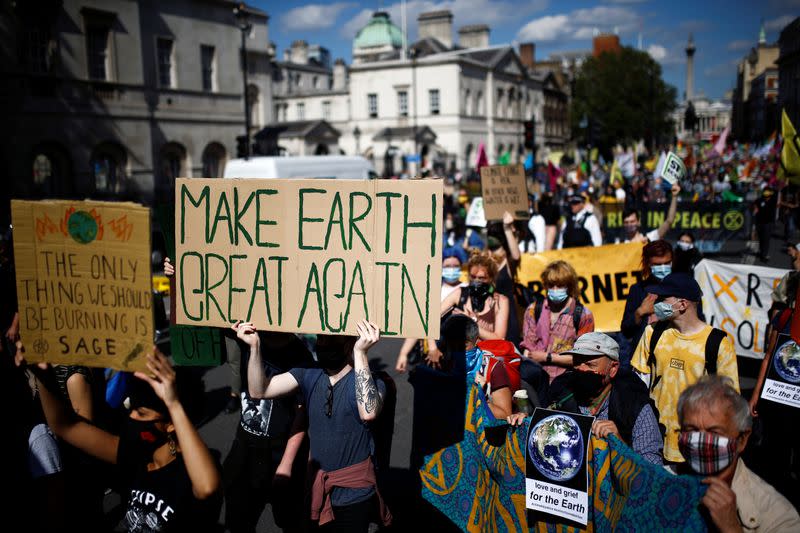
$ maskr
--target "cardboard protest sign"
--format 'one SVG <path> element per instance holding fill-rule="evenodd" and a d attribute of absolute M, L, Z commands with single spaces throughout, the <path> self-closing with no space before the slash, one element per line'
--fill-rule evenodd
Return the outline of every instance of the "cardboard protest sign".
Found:
<path fill-rule="evenodd" d="M 657 177 L 662 176 L 671 186 L 683 179 L 686 175 L 686 168 L 682 159 L 672 152 L 668 152 L 666 157 L 660 158 L 654 176 Z"/>
<path fill-rule="evenodd" d="M 542 520 L 549 521 L 554 517 L 585 526 L 588 522 L 589 507 L 587 462 L 591 428 L 594 417 L 546 409 L 537 408 L 532 415 L 525 444 L 526 470 L 526 507 L 542 515 Z"/>
<path fill-rule="evenodd" d="M 769 322 L 768 312 L 773 302 L 772 291 L 787 271 L 780 269 L 759 266 L 728 263 L 704 259 L 694 268 L 694 275 L 703 293 L 702 306 L 708 324 L 724 330 L 733 340 L 737 355 L 759 359 L 763 358 L 764 342 Z"/>
<path fill-rule="evenodd" d="M 594 317 L 596 331 L 607 332 L 619 331 L 621 320 L 631 285 L 641 280 L 641 256 L 643 243 L 627 243 L 592 247 L 581 247 L 550 251 L 534 254 L 522 254 L 517 274 L 517 281 L 545 298 L 546 294 L 541 279 L 541 274 L 548 264 L 557 260 L 565 260 L 574 267 L 579 277 L 580 301 L 590 309 Z"/>
<path fill-rule="evenodd" d="M 12 200 L 14 245 L 21 338 L 25 345 L 27 361 L 114 368 L 129 371 L 145 369 L 146 354 L 151 353 L 154 340 L 150 256 L 150 217 L 148 209 L 132 203 L 81 201 L 28 201 Z"/>
<path fill-rule="evenodd" d="M 217 328 L 201 326 L 188 326 L 175 324 L 175 301 L 174 280 L 170 280 L 170 324 L 169 328 L 170 344 L 170 353 L 175 364 L 179 366 L 216 366 L 222 363 L 222 338 L 221 331 Z M 155 207 L 156 216 L 163 235 L 167 257 L 174 261 L 175 254 L 174 205 L 170 204 L 163 204 Z"/>
<path fill-rule="evenodd" d="M 482 228 L 487 226 L 487 222 L 484 211 L 482 197 L 474 197 L 470 205 L 465 222 L 466 227 L 478 227 Z"/>
<path fill-rule="evenodd" d="M 527 188 L 524 165 L 519 164 L 513 165 L 503 165 L 485 166 L 480 169 L 483 205 L 486 220 L 502 220 L 504 212 L 508 211 L 517 219 L 525 220 L 529 218 Z"/>
<path fill-rule="evenodd" d="M 260 330 L 356 335 L 356 323 L 364 317 L 377 324 L 383 336 L 424 337 L 438 336 L 440 319 L 442 182 L 438 180 L 335 180 L 179 179 L 176 183 L 175 239 L 176 243 L 176 320 L 177 324 L 227 327 L 236 320 L 253 321 Z"/>
<path fill-rule="evenodd" d="M 785 334 L 779 334 L 771 359 L 760 398 L 800 409 L 800 346 L 792 340 L 790 336 Z"/>

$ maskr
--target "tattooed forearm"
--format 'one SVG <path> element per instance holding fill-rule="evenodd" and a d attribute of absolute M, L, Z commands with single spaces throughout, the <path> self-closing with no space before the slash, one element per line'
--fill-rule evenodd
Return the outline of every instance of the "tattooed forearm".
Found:
<path fill-rule="evenodd" d="M 369 414 L 380 411 L 382 403 L 381 399 L 369 369 L 361 369 L 356 371 L 356 395 L 357 401 L 363 408 L 365 413 Z"/>

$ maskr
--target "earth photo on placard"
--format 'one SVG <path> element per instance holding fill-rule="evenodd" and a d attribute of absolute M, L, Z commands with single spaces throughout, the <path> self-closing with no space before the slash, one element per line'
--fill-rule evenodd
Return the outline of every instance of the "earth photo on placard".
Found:
<path fill-rule="evenodd" d="M 788 382 L 794 384 L 800 383 L 800 346 L 790 339 L 778 348 L 773 359 L 773 365 L 779 376 Z"/>
<path fill-rule="evenodd" d="M 571 417 L 559 413 L 545 418 L 535 424 L 530 433 L 528 444 L 528 452 L 530 460 L 538 471 L 548 479 L 561 482 L 570 480 L 577 474 L 580 469 L 586 449 L 580 427 Z"/>

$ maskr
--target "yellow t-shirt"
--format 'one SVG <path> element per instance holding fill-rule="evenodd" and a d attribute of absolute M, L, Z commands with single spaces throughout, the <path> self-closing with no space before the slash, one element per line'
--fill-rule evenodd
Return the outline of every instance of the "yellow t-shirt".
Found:
<path fill-rule="evenodd" d="M 700 331 L 691 335 L 683 335 L 674 328 L 670 328 L 664 331 L 656 346 L 656 376 L 650 376 L 650 383 L 661 376 L 650 393 L 659 411 L 659 420 L 666 428 L 664 451 L 664 459 L 674 462 L 685 461 L 678 448 L 679 429 L 677 406 L 680 394 L 687 388 L 698 381 L 705 373 L 705 343 L 713 328 L 708 325 Z M 738 368 L 734 346 L 730 336 L 725 336 L 720 345 L 717 362 L 717 374 L 728 377 L 733 380 L 734 386 L 739 392 Z M 648 363 L 650 342 L 654 327 L 651 325 L 646 328 L 630 364 L 642 374 L 650 374 L 651 369 Z"/>

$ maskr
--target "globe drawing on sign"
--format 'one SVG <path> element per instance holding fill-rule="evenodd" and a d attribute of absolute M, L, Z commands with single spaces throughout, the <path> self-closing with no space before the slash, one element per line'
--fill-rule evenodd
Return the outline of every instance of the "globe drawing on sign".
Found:
<path fill-rule="evenodd" d="M 790 383 L 796 384 L 800 383 L 800 347 L 794 341 L 790 340 L 785 343 L 778 348 L 773 359 L 773 366 L 780 377 Z"/>
<path fill-rule="evenodd" d="M 585 447 L 582 434 L 579 426 L 573 419 L 565 415 L 557 414 L 543 419 L 536 424 L 531 431 L 528 442 L 528 454 L 533 464 L 540 473 L 547 478 L 554 481 L 567 481 L 573 478 L 579 471 L 585 454 Z"/>
<path fill-rule="evenodd" d="M 98 229 L 97 221 L 91 214 L 85 211 L 76 211 L 68 217 L 67 227 L 69 235 L 78 243 L 85 244 L 92 242 L 97 237 Z"/>

